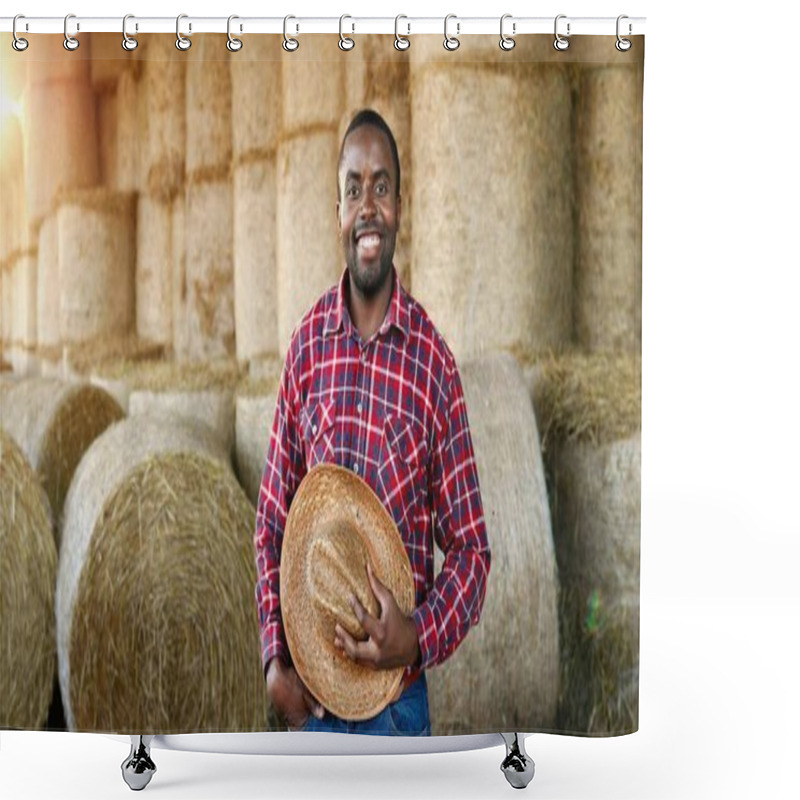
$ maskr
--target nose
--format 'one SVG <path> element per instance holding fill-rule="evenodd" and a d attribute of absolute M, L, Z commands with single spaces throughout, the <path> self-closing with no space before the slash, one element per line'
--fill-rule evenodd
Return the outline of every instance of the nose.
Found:
<path fill-rule="evenodd" d="M 377 208 L 371 191 L 366 190 L 362 192 L 361 203 L 359 210 L 359 214 L 361 218 L 369 219 L 375 216 L 377 212 Z"/>

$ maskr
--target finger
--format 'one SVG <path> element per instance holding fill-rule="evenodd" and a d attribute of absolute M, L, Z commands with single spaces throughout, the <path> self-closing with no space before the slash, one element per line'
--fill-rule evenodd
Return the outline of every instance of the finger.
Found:
<path fill-rule="evenodd" d="M 364 629 L 368 637 L 373 638 L 380 638 L 381 632 L 378 620 L 369 613 L 355 596 L 351 596 L 350 600 L 351 606 L 357 619 Z"/>
<path fill-rule="evenodd" d="M 320 720 L 324 717 L 324 708 L 308 690 L 305 686 L 304 688 L 304 697 L 305 703 L 310 713 L 316 718 Z"/>
<path fill-rule="evenodd" d="M 371 564 L 367 561 L 367 571 L 368 577 L 373 593 L 378 601 L 381 611 L 381 616 L 383 616 L 383 612 L 386 606 L 388 599 L 393 597 L 391 593 L 388 589 L 377 577 L 372 569 Z"/>
<path fill-rule="evenodd" d="M 337 624 L 335 629 L 337 637 L 337 644 L 352 661 L 368 666 L 376 667 L 376 650 L 374 642 L 372 639 L 362 642 L 356 641 L 347 631 Z"/>

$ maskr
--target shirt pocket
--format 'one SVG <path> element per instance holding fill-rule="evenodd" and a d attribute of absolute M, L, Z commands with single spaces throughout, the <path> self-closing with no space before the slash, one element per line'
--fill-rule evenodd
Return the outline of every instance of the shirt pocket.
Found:
<path fill-rule="evenodd" d="M 334 397 L 313 401 L 303 408 L 301 414 L 301 422 L 307 469 L 309 470 L 320 463 L 334 463 L 334 440 L 336 416 L 336 406 Z"/>
<path fill-rule="evenodd" d="M 413 534 L 413 520 L 416 513 L 424 504 L 427 493 L 426 479 L 428 456 L 427 442 L 422 427 L 406 418 L 391 414 L 386 416 L 384 423 L 381 463 L 378 472 L 378 482 L 384 502 L 405 539 Z"/>

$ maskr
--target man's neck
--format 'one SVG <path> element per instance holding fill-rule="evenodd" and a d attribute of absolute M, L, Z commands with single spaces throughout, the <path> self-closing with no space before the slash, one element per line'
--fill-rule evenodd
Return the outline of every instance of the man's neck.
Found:
<path fill-rule="evenodd" d="M 383 287 L 373 296 L 367 297 L 360 293 L 353 283 L 352 277 L 348 271 L 347 291 L 345 297 L 351 319 L 361 338 L 365 342 L 369 340 L 380 327 L 385 318 L 393 291 L 394 271 L 393 269 Z"/>

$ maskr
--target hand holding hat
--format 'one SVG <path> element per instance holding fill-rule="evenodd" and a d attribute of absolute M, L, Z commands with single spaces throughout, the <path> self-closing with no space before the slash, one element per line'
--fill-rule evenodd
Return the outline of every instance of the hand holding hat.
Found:
<path fill-rule="evenodd" d="M 370 585 L 380 607 L 380 614 L 377 618 L 373 616 L 364 608 L 355 595 L 350 598 L 350 604 L 357 619 L 368 636 L 366 640 L 358 641 L 339 624 L 335 627 L 336 634 L 335 645 L 341 649 L 355 662 L 374 669 L 382 669 L 412 665 L 417 662 L 419 655 L 418 638 L 413 620 L 401 611 L 392 593 L 374 574 L 368 561 L 367 572 Z"/>

